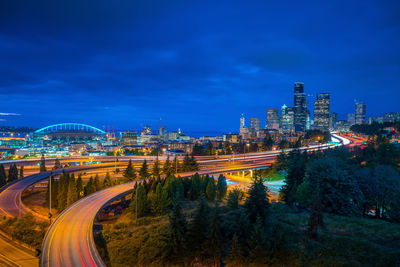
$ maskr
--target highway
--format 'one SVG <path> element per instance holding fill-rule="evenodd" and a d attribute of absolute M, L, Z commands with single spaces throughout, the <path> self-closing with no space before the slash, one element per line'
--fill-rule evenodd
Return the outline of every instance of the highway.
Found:
<path fill-rule="evenodd" d="M 21 196 L 24 190 L 30 186 L 36 183 L 49 177 L 51 172 L 49 171 L 47 172 L 39 173 L 27 176 L 22 179 L 16 181 L 5 186 L 0 189 L 0 214 L 5 215 L 11 217 L 22 216 L 27 213 L 27 209 L 23 204 L 21 200 Z M 55 170 L 51 171 L 55 175 L 61 174 L 63 170 L 67 173 L 99 168 L 109 167 L 111 164 L 105 164 L 101 165 L 88 165 Z"/>
<path fill-rule="evenodd" d="M 41 260 L 41 266 L 105 266 L 98 253 L 95 246 L 93 236 L 93 223 L 98 212 L 109 202 L 131 192 L 135 181 L 129 183 L 120 185 L 97 192 L 82 199 L 63 212 L 54 222 L 49 229 L 44 240 L 43 250 Z M 221 167 L 215 168 L 203 169 L 198 172 L 201 174 L 207 174 L 229 172 L 244 170 L 261 167 L 272 163 L 278 152 L 265 154 L 262 156 L 258 154 L 244 157 L 242 162 L 232 162 Z M 346 139 L 335 134 L 334 137 L 344 142 Z M 321 149 L 321 147 L 306 148 L 312 150 L 316 150 Z M 187 173 L 179 176 L 188 176 L 193 173 Z M 220 162 L 215 162 L 218 166 Z"/>
<path fill-rule="evenodd" d="M 218 156 L 212 156 L 196 157 L 200 166 L 199 174 L 213 174 L 246 170 L 263 167 L 271 163 L 281 151 L 269 151 L 267 152 L 258 152 L 242 154 Z M 11 216 L 20 216 L 26 214 L 27 210 L 21 201 L 21 195 L 24 190 L 33 184 L 47 178 L 50 172 L 40 173 L 28 176 L 2 188 L 0 191 L 0 214 Z M 75 172 L 98 168 L 96 169 L 113 168 L 117 163 L 117 167 L 126 166 L 128 160 L 131 158 L 137 167 L 145 159 L 151 161 L 156 157 L 142 157 L 118 157 L 119 162 L 115 163 L 116 157 L 99 157 L 98 161 L 109 162 L 101 164 L 72 167 L 64 169 L 67 172 Z M 303 148 L 309 151 L 313 151 L 332 147 L 332 145 L 322 145 Z M 91 205 L 90 210 L 94 210 L 96 214 L 102 206 Z M 64 160 L 71 162 L 80 162 L 81 158 L 69 158 Z M 66 222 L 76 222 L 77 219 L 68 217 Z M 52 174 L 60 174 L 63 170 L 56 170 Z M 51 231 L 57 231 L 58 227 L 51 226 Z M 188 176 L 194 173 L 187 173 L 185 174 L 180 174 L 180 176 Z M 337 139 L 346 140 L 345 138 L 335 135 Z M 165 160 L 167 157 L 159 157 L 160 161 Z M 83 221 L 87 224 L 92 225 L 91 221 Z M 52 166 L 46 159 L 46 166 Z M 120 190 L 125 187 L 122 185 L 117 187 Z M 118 190 L 118 195 L 126 193 Z M 114 189 L 109 188 L 105 191 L 110 190 L 115 193 Z M 100 192 L 85 198 L 84 199 L 97 195 Z M 105 198 L 109 198 L 109 195 L 101 195 Z M 75 212 L 68 212 L 68 214 L 75 214 Z M 286 149 L 285 152 L 288 152 L 292 149 Z M 89 210 L 84 207 L 85 213 Z M 67 229 L 72 226 L 68 224 Z M 65 212 L 60 215 L 65 216 Z M 63 234 L 68 236 L 68 232 Z M 51 245 L 49 248 L 54 249 Z M 0 257 L 3 255 L 0 252 Z M 57 225 L 59 221 L 57 218 Z M 62 222 L 66 219 L 60 221 Z"/>

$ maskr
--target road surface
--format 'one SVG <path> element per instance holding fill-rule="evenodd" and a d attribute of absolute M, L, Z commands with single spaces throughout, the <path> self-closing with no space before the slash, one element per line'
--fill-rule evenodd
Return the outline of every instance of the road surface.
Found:
<path fill-rule="evenodd" d="M 93 237 L 93 222 L 98 212 L 109 202 L 131 192 L 135 182 L 125 184 L 116 186 L 97 192 L 82 199 L 63 212 L 50 227 L 46 235 L 44 242 L 41 260 L 41 266 L 105 266 L 96 249 Z M 271 163 L 278 153 L 271 155 L 255 156 L 257 157 L 247 156 L 244 160 L 246 162 L 231 162 L 223 167 L 203 169 L 198 172 L 201 174 L 206 174 L 226 172 L 230 172 L 261 167 Z M 192 175 L 192 173 L 181 174 L 180 177 Z M 321 149 L 319 147 L 307 148 L 313 150 Z M 219 160 L 215 160 L 215 164 L 219 165 Z M 340 136 L 335 138 L 342 139 Z"/>

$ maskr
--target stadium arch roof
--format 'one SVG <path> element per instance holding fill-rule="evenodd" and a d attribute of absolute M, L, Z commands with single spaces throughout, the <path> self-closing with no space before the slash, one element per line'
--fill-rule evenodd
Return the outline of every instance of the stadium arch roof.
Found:
<path fill-rule="evenodd" d="M 43 135 L 47 134 L 56 133 L 71 132 L 88 133 L 100 135 L 105 135 L 106 133 L 104 131 L 92 126 L 84 124 L 78 123 L 59 123 L 61 124 L 56 124 L 44 127 L 35 131 L 34 134 Z"/>

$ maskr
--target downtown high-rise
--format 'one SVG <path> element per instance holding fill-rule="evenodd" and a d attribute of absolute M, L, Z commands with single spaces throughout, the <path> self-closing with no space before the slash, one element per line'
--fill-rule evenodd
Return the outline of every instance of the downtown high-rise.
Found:
<path fill-rule="evenodd" d="M 328 93 L 318 93 L 316 101 L 315 99 L 314 108 L 314 126 L 320 128 L 324 130 L 328 130 L 329 126 L 330 116 L 330 94 Z"/>
<path fill-rule="evenodd" d="M 251 118 L 250 121 L 250 127 L 252 131 L 257 131 L 261 128 L 259 126 L 260 124 L 260 119 L 258 118 Z"/>
<path fill-rule="evenodd" d="M 355 124 L 365 124 L 366 122 L 366 104 L 364 103 L 356 103 L 355 108 Z"/>
<path fill-rule="evenodd" d="M 294 123 L 296 130 L 300 130 L 301 131 L 305 130 L 305 128 L 307 120 L 307 108 L 306 95 L 304 92 L 304 83 L 300 82 L 296 82 L 294 85 L 294 109 L 293 107 L 294 113 Z"/>
<path fill-rule="evenodd" d="M 278 130 L 279 128 L 279 122 L 278 109 L 276 108 L 268 108 L 267 111 L 267 129 L 273 129 Z"/>
<path fill-rule="evenodd" d="M 281 109 L 280 128 L 280 132 L 285 133 L 290 133 L 294 132 L 294 108 L 292 107 L 288 107 L 285 105 L 283 105 Z"/>

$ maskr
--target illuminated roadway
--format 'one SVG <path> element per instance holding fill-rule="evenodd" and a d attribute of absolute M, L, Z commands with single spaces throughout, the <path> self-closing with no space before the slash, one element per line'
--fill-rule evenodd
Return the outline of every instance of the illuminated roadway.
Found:
<path fill-rule="evenodd" d="M 93 237 L 93 225 L 96 215 L 105 205 L 118 198 L 131 192 L 135 182 L 131 182 L 125 184 L 119 185 L 97 192 L 86 197 L 75 203 L 60 215 L 54 222 L 49 229 L 46 235 L 43 246 L 43 251 L 41 259 L 41 266 L 105 266 L 105 265 L 96 249 Z M 200 174 L 213 173 L 231 172 L 261 167 L 271 163 L 279 152 L 265 153 L 263 155 L 243 156 L 244 163 L 238 162 L 231 162 L 231 164 L 225 164 L 225 167 L 203 169 L 199 171 Z M 344 145 L 351 143 L 346 139 L 337 135 L 332 135 L 337 139 L 344 141 Z M 308 147 L 307 150 L 317 150 L 327 148 L 327 146 Z M 190 175 L 191 173 L 179 175 L 182 177 Z M 217 159 L 215 163 L 218 165 L 221 159 Z M 232 160 L 226 158 L 225 163 Z"/>

